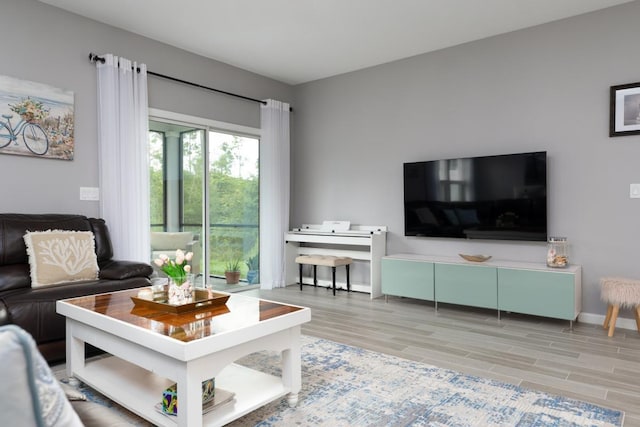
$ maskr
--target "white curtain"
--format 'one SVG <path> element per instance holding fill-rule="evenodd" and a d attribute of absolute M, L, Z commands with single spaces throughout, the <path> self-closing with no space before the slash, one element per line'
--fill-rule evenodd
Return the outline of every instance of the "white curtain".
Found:
<path fill-rule="evenodd" d="M 284 243 L 284 234 L 289 228 L 290 170 L 290 140 L 289 117 L 289 104 L 273 100 L 267 100 L 267 104 L 261 106 L 260 176 L 260 276 L 261 288 L 266 289 L 285 286 Z"/>
<path fill-rule="evenodd" d="M 127 59 L 106 54 L 104 63 L 97 62 L 98 98 L 98 125 L 100 196 L 100 214 L 109 228 L 113 246 L 115 258 L 134 261 L 150 262 L 150 246 L 149 237 L 150 223 L 149 204 L 148 123 L 147 71 L 145 64 L 138 64 Z"/>

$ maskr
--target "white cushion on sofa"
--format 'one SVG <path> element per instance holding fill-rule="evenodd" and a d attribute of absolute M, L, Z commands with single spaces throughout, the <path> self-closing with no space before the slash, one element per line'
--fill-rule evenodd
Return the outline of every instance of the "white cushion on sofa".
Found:
<path fill-rule="evenodd" d="M 92 232 L 85 231 L 49 230 L 45 231 L 27 232 L 24 237 L 29 259 L 32 287 L 37 287 L 77 281 L 97 279 L 99 272 L 95 250 L 95 240 Z"/>

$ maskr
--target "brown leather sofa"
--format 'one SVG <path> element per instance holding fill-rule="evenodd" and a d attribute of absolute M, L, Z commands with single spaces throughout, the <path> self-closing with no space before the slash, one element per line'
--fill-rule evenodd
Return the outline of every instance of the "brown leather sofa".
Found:
<path fill-rule="evenodd" d="M 80 215 L 60 214 L 8 214 L 0 214 L 0 325 L 15 324 L 23 328 L 32 335 L 45 359 L 51 362 L 64 359 L 65 321 L 64 317 L 56 313 L 56 300 L 113 291 L 148 286 L 153 270 L 149 264 L 127 261 L 112 260 L 113 251 L 108 229 L 104 220 Z M 42 287 L 32 288 L 27 252 L 23 236 L 28 231 L 57 230 L 92 231 L 95 237 L 95 247 L 99 269 L 99 278 L 94 280 Z"/>

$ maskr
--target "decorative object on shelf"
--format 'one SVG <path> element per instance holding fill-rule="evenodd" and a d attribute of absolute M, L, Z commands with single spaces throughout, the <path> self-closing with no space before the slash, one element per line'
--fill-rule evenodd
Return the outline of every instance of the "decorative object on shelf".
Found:
<path fill-rule="evenodd" d="M 193 287 L 192 280 L 189 279 L 191 267 L 188 263 L 194 257 L 192 252 L 185 253 L 181 249 L 177 249 L 175 260 L 170 259 L 167 255 L 162 254 L 153 262 L 169 277 L 168 299 L 170 304 L 183 304 L 191 302 L 193 298 Z"/>
<path fill-rule="evenodd" d="M 609 136 L 611 137 L 640 134 L 640 82 L 635 83 L 611 86 L 610 91 L 610 127 Z"/>
<path fill-rule="evenodd" d="M 235 402 L 235 393 L 220 388 L 216 388 L 214 397 L 203 404 L 202 410 L 202 414 L 204 415 L 223 405 L 233 402 Z M 167 412 L 163 409 L 163 402 L 160 402 L 155 405 L 156 410 L 166 416 L 171 418 L 177 416 L 177 413 L 173 413 Z"/>
<path fill-rule="evenodd" d="M 563 268 L 568 266 L 568 245 L 566 237 L 549 237 L 548 241 L 547 256 L 547 266 L 555 268 Z"/>
<path fill-rule="evenodd" d="M 240 275 L 240 259 L 235 258 L 227 262 L 225 270 L 225 276 L 227 284 L 235 284 L 239 283 Z"/>
<path fill-rule="evenodd" d="M 492 256 L 479 254 L 473 255 L 463 254 L 459 254 L 459 256 L 468 261 L 475 262 L 484 262 L 492 258 Z"/>
<path fill-rule="evenodd" d="M 247 283 L 252 284 L 258 283 L 259 279 L 259 254 L 251 257 L 246 260 L 246 264 L 248 268 L 247 277 Z"/>
<path fill-rule="evenodd" d="M 162 412 L 172 415 L 177 415 L 178 408 L 177 387 L 175 383 L 163 391 L 162 402 Z M 202 382 L 202 400 L 203 406 L 215 398 L 215 377 Z"/>

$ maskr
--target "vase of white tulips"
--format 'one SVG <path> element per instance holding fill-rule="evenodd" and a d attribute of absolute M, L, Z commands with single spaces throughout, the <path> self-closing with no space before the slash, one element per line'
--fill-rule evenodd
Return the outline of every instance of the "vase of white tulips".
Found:
<path fill-rule="evenodd" d="M 189 303 L 193 301 L 193 285 L 190 279 L 191 266 L 187 263 L 194 257 L 192 252 L 184 252 L 178 248 L 175 259 L 170 259 L 167 255 L 161 254 L 154 262 L 169 278 L 168 295 L 169 304 L 179 305 Z"/>

